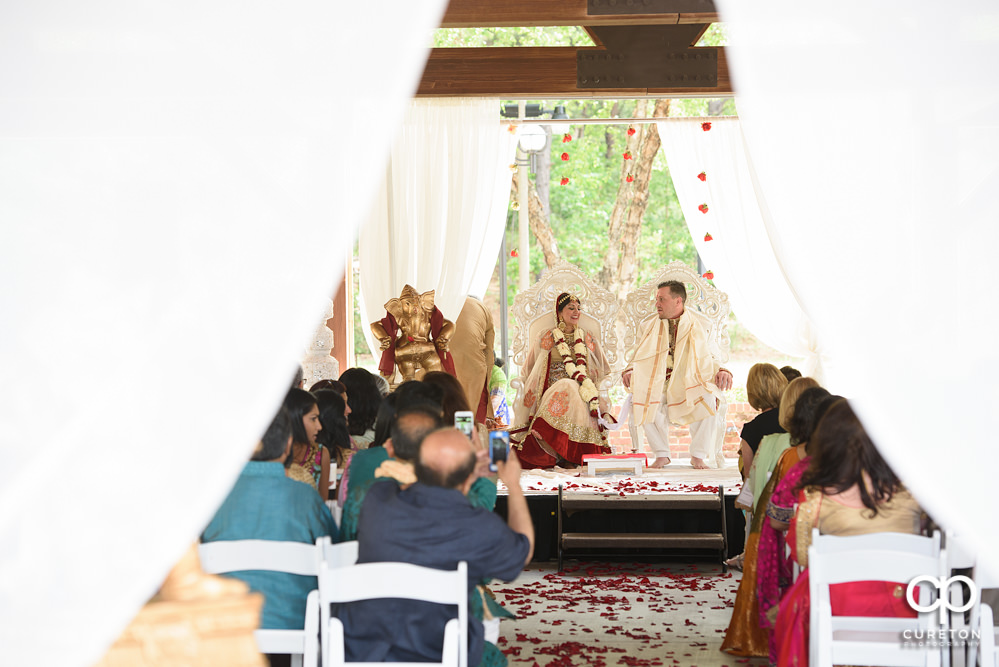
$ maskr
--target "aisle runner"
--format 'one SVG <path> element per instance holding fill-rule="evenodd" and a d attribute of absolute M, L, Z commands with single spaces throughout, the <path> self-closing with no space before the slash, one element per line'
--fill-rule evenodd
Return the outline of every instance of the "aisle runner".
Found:
<path fill-rule="evenodd" d="M 718 566 L 585 563 L 568 567 L 559 575 L 550 566 L 532 567 L 512 584 L 495 583 L 492 588 L 500 602 L 516 615 L 518 619 L 502 621 L 499 644 L 512 666 L 522 663 L 534 667 L 604 667 L 620 665 L 631 667 L 672 667 L 678 665 L 766 665 L 766 659 L 737 658 L 719 651 L 739 582 L 739 573 L 719 574 Z"/>

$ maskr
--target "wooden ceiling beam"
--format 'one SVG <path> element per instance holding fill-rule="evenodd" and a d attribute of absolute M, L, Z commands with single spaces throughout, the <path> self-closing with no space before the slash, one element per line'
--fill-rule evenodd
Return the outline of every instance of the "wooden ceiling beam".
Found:
<path fill-rule="evenodd" d="M 441 23 L 441 28 L 501 27 L 566 26 L 641 25 L 700 23 L 710 23 L 719 21 L 717 12 L 612 15 L 588 15 L 587 10 L 587 0 L 450 0 Z"/>
<path fill-rule="evenodd" d="M 601 53 L 604 49 L 568 47 L 491 47 L 487 48 L 440 48 L 432 50 L 416 93 L 416 97 L 488 96 L 506 99 L 632 98 L 653 97 L 728 97 L 733 95 L 724 49 L 718 49 L 718 81 L 715 87 L 580 89 L 577 85 L 577 51 Z"/>

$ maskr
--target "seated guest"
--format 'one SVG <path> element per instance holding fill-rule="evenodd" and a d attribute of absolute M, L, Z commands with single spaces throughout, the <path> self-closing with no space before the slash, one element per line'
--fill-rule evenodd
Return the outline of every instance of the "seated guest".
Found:
<path fill-rule="evenodd" d="M 350 485 L 343 508 L 341 519 L 341 535 L 345 541 L 356 539 L 359 514 L 366 494 L 380 471 L 384 477 L 391 477 L 404 484 L 415 482 L 415 474 L 412 469 L 412 462 L 416 459 L 420 443 L 426 435 L 440 427 L 439 409 L 433 404 L 416 404 L 398 410 L 394 419 L 390 437 L 381 448 L 365 450 L 372 453 L 362 457 L 359 451 L 350 469 Z"/>
<path fill-rule="evenodd" d="M 468 565 L 468 591 L 471 596 L 478 581 L 494 577 L 511 582 L 531 559 L 535 533 L 519 480 L 521 468 L 513 450 L 507 463 L 498 462 L 499 476 L 509 489 L 508 522 L 486 509 L 473 507 L 466 496 L 475 481 L 477 458 L 471 443 L 461 432 L 450 428 L 434 432 L 422 442 L 415 467 L 418 482 L 404 489 L 390 481 L 373 484 L 362 509 L 359 527 L 359 562 L 404 562 L 445 570 L 454 569 L 461 560 Z M 443 628 L 450 615 L 444 606 L 416 601 L 374 600 L 345 604 L 337 612 L 345 627 L 347 661 L 437 661 L 441 660 Z M 503 655 L 493 645 L 484 643 L 482 622 L 468 618 L 468 666 L 505 664 Z"/>
<path fill-rule="evenodd" d="M 313 392 L 319 408 L 319 417 L 322 428 L 317 437 L 317 441 L 330 452 L 331 461 L 335 462 L 341 471 L 346 467 L 355 450 L 348 430 L 350 409 L 341 394 L 331 389 L 323 389 Z"/>
<path fill-rule="evenodd" d="M 383 447 L 390 437 L 396 411 L 418 404 L 436 413 L 438 421 L 442 413 L 439 407 L 443 399 L 442 390 L 438 387 L 414 380 L 404 382 L 393 392 L 386 397 L 379 409 L 373 429 L 374 437 L 369 448 L 358 451 L 353 457 L 341 480 L 339 501 L 342 508 L 346 508 L 352 483 L 356 480 L 358 484 L 362 484 L 374 478 L 375 470 L 391 456 Z M 358 504 L 353 517 L 352 526 L 356 526 L 356 511 L 360 511 Z M 389 403 L 389 407 L 385 407 L 385 402 Z"/>
<path fill-rule="evenodd" d="M 453 425 L 455 413 L 461 411 L 473 411 L 467 400 L 464 389 L 456 377 L 441 371 L 430 371 L 425 374 L 421 381 L 425 384 L 439 387 L 442 392 L 441 406 L 443 411 L 442 422 L 446 425 Z"/>
<path fill-rule="evenodd" d="M 796 378 L 802 377 L 802 373 L 798 370 L 788 365 L 780 368 L 780 372 L 784 375 L 788 382 L 788 383 L 792 382 Z"/>
<path fill-rule="evenodd" d="M 342 373 L 339 380 L 346 388 L 347 400 L 351 410 L 351 417 L 349 425 L 349 431 L 356 447 L 360 450 L 366 449 L 374 437 L 373 427 L 375 418 L 382 400 L 382 396 L 375 375 L 362 368 L 350 368 Z"/>
<path fill-rule="evenodd" d="M 832 395 L 821 387 L 807 389 L 799 398 L 788 427 L 791 437 L 797 444 L 784 452 L 778 462 L 760 500 L 758 510 L 762 514 L 757 562 L 757 592 L 760 626 L 769 629 L 769 651 L 771 662 L 776 663 L 777 659 L 775 637 L 772 631 L 776 618 L 780 599 L 792 583 L 792 561 L 786 554 L 786 544 L 784 534 L 793 515 L 798 482 L 810 463 L 810 457 L 816 450 L 813 435 L 821 418 L 832 404 L 842 397 Z"/>
<path fill-rule="evenodd" d="M 394 392 L 387 395 L 379 408 L 374 427 L 374 439 L 366 450 L 357 450 L 350 459 L 341 477 L 337 494 L 337 499 L 341 508 L 345 507 L 351 477 L 354 470 L 358 471 L 358 477 L 365 479 L 371 478 L 377 468 L 387 457 L 383 445 L 389 439 L 391 426 L 394 420 L 397 394 Z"/>
<path fill-rule="evenodd" d="M 293 444 L 291 455 L 286 463 L 287 475 L 291 478 L 308 484 L 317 490 L 323 501 L 327 498 L 329 482 L 330 460 L 330 452 L 317 440 L 322 427 L 319 415 L 319 409 L 315 396 L 306 390 L 293 388 L 286 395 L 284 405 L 292 421 Z"/>
<path fill-rule="evenodd" d="M 325 379 L 318 381 L 309 388 L 309 391 L 314 393 L 319 390 L 326 389 L 331 389 L 342 395 L 346 395 L 346 388 L 342 383 L 337 380 Z"/>
<path fill-rule="evenodd" d="M 788 383 L 783 374 L 772 364 L 758 363 L 751 367 L 747 377 L 747 400 L 753 408 L 762 411 L 754 419 L 744 425 L 741 433 L 740 454 L 742 475 L 744 479 L 748 476 L 754 456 L 760 442 L 764 436 L 775 433 L 782 433 L 786 431 L 779 423 L 778 409 L 782 394 Z"/>
<path fill-rule="evenodd" d="M 316 493 L 306 485 L 285 477 L 284 463 L 292 447 L 292 421 L 283 407 L 268 428 L 251 459 L 245 466 L 233 488 L 201 536 L 202 542 L 242 540 L 250 539 L 301 542 L 313 545 L 318 538 L 328 536 L 337 541 L 338 531 L 330 512 Z M 270 629 L 301 629 L 304 625 L 307 594 L 318 586 L 316 577 L 266 571 L 247 571 L 228 575 L 242 580 L 265 597 L 260 627 Z"/>
<path fill-rule="evenodd" d="M 758 447 L 744 485 L 744 491 L 748 488 L 752 496 L 751 510 L 755 513 L 760 497 L 773 470 L 784 451 L 799 442 L 789 430 L 799 397 L 807 390 L 819 386 L 817 381 L 809 377 L 799 377 L 789 382 L 781 397 L 778 413 L 778 424 L 787 432 L 770 434 L 763 437 Z"/>
<path fill-rule="evenodd" d="M 817 451 L 802 478 L 797 508 L 788 541 L 793 555 L 803 568 L 807 568 L 807 552 L 813 526 L 822 534 L 848 536 L 882 532 L 919 533 L 921 529 L 921 511 L 919 505 L 880 455 L 846 400 L 838 400 L 822 417 L 815 435 Z M 834 585 L 829 589 L 833 615 L 885 617 L 916 616 L 916 612 L 907 605 L 904 582 L 865 581 Z M 805 569 L 780 603 L 776 626 L 776 639 L 779 664 L 807 665 L 809 655 L 809 576 Z"/>
<path fill-rule="evenodd" d="M 760 626 L 757 595 L 758 563 L 758 546 L 762 527 L 766 522 L 765 504 L 774 485 L 766 483 L 771 469 L 782 452 L 787 450 L 792 439 L 798 438 L 801 434 L 784 433 L 765 436 L 762 440 L 743 491 L 752 486 L 758 490 L 755 496 L 764 506 L 759 508 L 751 507 L 752 519 L 741 566 L 743 573 L 737 593 L 731 619 L 721 649 L 734 655 L 747 656 L 767 656 L 769 632 Z M 801 397 L 805 391 L 812 387 L 817 387 L 817 382 L 810 378 L 797 378 L 787 386 L 780 400 L 779 413 L 781 427 L 790 428 Z M 749 499 L 753 498 L 755 493 L 750 490 Z"/>

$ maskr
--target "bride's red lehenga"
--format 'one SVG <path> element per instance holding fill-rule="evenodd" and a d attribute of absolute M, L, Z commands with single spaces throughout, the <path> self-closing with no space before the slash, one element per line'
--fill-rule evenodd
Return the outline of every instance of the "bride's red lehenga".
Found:
<path fill-rule="evenodd" d="M 580 395 L 581 384 L 569 377 L 562 354 L 558 349 L 552 329 L 543 333 L 530 350 L 524 363 L 522 376 L 527 378 L 514 404 L 514 427 L 511 431 L 511 443 L 518 448 L 518 456 L 524 468 L 550 468 L 563 461 L 580 464 L 584 455 L 610 453 L 605 433 L 591 414 L 590 406 Z M 581 337 L 585 350 L 587 375 L 597 386 L 608 370 L 608 364 L 598 341 L 584 330 Z M 599 411 L 606 421 L 612 421 L 604 401 L 600 400 Z M 575 334 L 569 333 L 564 335 L 571 349 L 573 345 Z"/>

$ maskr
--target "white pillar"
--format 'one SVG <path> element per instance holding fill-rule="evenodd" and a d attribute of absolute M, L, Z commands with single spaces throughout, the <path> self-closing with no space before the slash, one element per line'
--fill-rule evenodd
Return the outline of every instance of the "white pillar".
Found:
<path fill-rule="evenodd" d="M 527 155 L 518 147 L 517 151 L 518 161 L 518 198 L 519 210 L 518 227 L 519 235 L 518 250 L 519 254 L 518 269 L 518 289 L 522 292 L 528 289 L 530 285 L 529 274 L 530 261 L 529 228 L 529 198 L 528 194 L 529 182 L 529 168 L 526 163 Z"/>
<path fill-rule="evenodd" d="M 302 363 L 304 382 L 304 388 L 308 389 L 317 382 L 323 379 L 337 379 L 339 375 L 339 365 L 336 359 L 331 356 L 333 345 L 333 333 L 326 324 L 327 320 L 333 317 L 333 305 L 332 300 L 328 300 L 324 313 L 303 358 Z"/>

